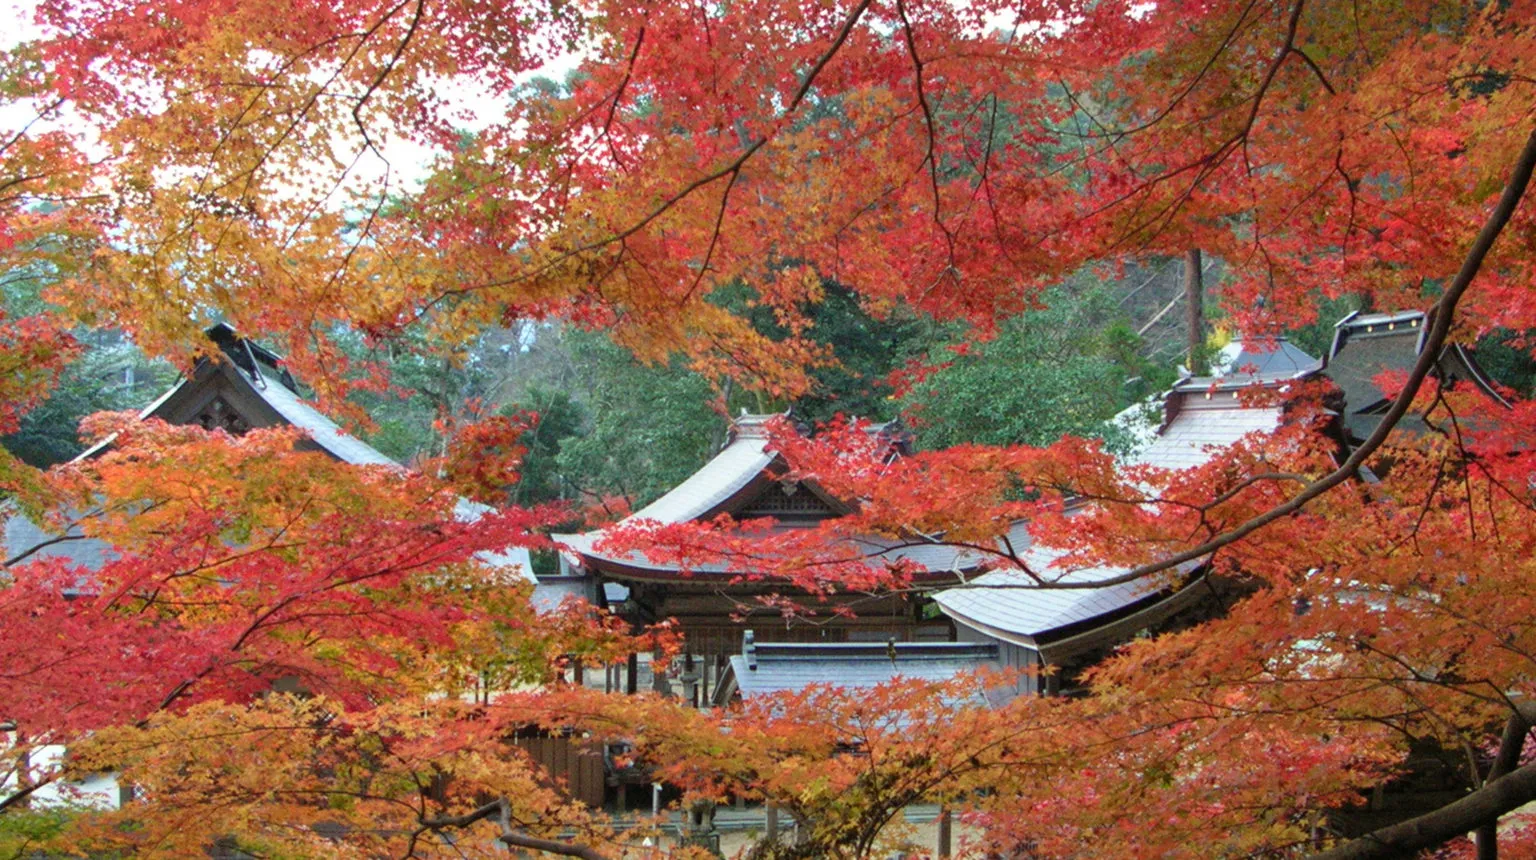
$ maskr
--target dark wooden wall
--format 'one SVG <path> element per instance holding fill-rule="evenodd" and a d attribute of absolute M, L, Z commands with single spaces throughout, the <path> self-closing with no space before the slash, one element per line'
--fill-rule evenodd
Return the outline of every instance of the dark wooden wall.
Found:
<path fill-rule="evenodd" d="M 558 736 L 517 737 L 515 744 L 526 751 L 534 762 L 547 774 L 551 781 L 573 799 L 594 808 L 602 808 L 604 802 L 605 782 L 605 769 L 601 748 L 584 739 Z"/>

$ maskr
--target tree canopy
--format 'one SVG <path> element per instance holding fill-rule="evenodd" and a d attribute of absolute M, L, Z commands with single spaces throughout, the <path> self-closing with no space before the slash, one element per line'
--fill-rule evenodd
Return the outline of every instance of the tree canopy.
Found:
<path fill-rule="evenodd" d="M 142 789 L 140 801 L 64 824 L 54 847 L 181 856 L 225 839 L 254 854 L 427 856 L 503 845 L 589 857 L 618 855 L 627 838 L 551 790 L 508 740 L 527 727 L 625 737 L 694 797 L 761 797 L 816 820 L 809 855 L 866 855 L 895 808 L 918 797 L 965 809 L 978 850 L 1049 856 L 1403 855 L 1479 830 L 1485 857 L 1498 817 L 1536 798 L 1536 766 L 1519 758 L 1532 722 L 1535 413 L 1527 400 L 1506 407 L 1431 373 L 1447 344 L 1497 333 L 1521 366 L 1535 325 L 1536 219 L 1527 192 L 1536 157 L 1536 9 L 1530 2 L 1169 0 L 743 0 L 726 4 L 247 0 L 39 0 L 34 28 L 0 62 L 0 268 L 46 279 L 45 304 L 0 316 L 0 435 L 69 383 L 81 326 L 121 331 L 148 354 L 189 366 L 215 319 L 274 343 L 324 407 L 366 423 L 359 399 L 460 377 L 489 328 L 554 321 L 603 334 L 638 362 L 613 383 L 782 403 L 815 391 L 833 364 L 871 375 L 838 332 L 818 336 L 829 303 L 893 324 L 926 318 L 963 326 L 969 352 L 911 392 L 946 429 L 981 417 L 964 391 L 1038 322 L 1083 306 L 1049 291 L 1088 267 L 1199 251 L 1223 262 L 1223 310 L 1231 326 L 1255 338 L 1309 324 L 1328 302 L 1429 311 L 1415 367 L 1386 377 L 1379 429 L 1341 452 L 1324 384 L 1297 385 L 1284 427 L 1187 471 L 1123 465 L 1097 442 L 981 427 L 875 469 L 864 428 L 835 421 L 818 439 L 776 438 L 794 472 L 858 508 L 799 536 L 632 529 L 628 548 L 682 559 L 759 552 L 764 576 L 806 589 L 912 589 L 908 570 L 871 567 L 834 549 L 859 534 L 960 543 L 1030 572 L 1004 538 L 1016 520 L 1078 561 L 1125 565 L 1123 580 L 1164 581 L 1192 562 L 1235 584 L 1222 613 L 1187 630 L 1131 642 L 1087 673 L 1088 695 L 975 709 L 928 685 L 899 685 L 864 698 L 824 689 L 725 716 L 555 684 L 571 661 L 595 665 L 666 646 L 666 631 L 624 631 L 601 612 L 534 615 L 524 586 L 500 581 L 486 553 L 536 546 L 569 509 L 511 506 L 470 521 L 455 514 L 460 494 L 499 494 L 537 447 L 521 417 L 445 414 L 455 433 L 411 472 L 345 465 L 297 449 L 294 431 L 256 430 L 239 437 L 107 414 L 85 430 L 114 440 L 101 456 L 43 472 L 0 452 L 0 490 L 11 507 L 118 547 L 99 571 L 29 554 L 8 559 L 0 583 L 0 714 L 27 749 L 67 743 L 72 774 L 114 768 Z M 1464 798 L 1356 839 L 1334 825 L 1424 747 L 1462 751 Z M 1058 419 L 1110 393 L 1117 343 L 1099 343 L 1065 380 L 1034 373 L 1018 391 Z M 679 441 L 590 432 L 555 455 L 597 473 Z M 38 787 L 15 756 L 0 813 L 12 815 Z M 551 64 L 576 67 L 566 87 L 538 83 Z M 1412 411 L 1426 432 L 1393 430 Z"/>

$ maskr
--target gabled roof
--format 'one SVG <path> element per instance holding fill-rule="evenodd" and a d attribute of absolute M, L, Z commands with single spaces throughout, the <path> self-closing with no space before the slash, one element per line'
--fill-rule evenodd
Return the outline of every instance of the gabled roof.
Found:
<path fill-rule="evenodd" d="M 215 406 L 230 410 L 252 428 L 288 424 L 307 432 L 307 444 L 339 461 L 354 465 L 404 469 L 400 464 L 346 431 L 303 399 L 294 378 L 282 367 L 280 356 L 239 335 L 228 324 L 220 323 L 207 330 L 208 337 L 219 346 L 225 360 L 199 359 L 190 374 L 182 377 L 172 388 L 141 411 L 140 418 L 155 418 L 175 424 L 198 423 L 216 413 Z M 70 558 L 91 569 L 99 568 L 106 559 L 101 541 L 70 541 L 52 546 L 40 553 Z M 25 518 L 16 515 L 5 522 L 7 558 L 17 553 L 50 536 Z M 515 547 L 499 553 L 481 553 L 479 558 L 502 571 L 515 571 L 518 578 L 536 582 L 527 548 Z M 462 522 L 472 522 L 493 510 L 488 506 L 460 498 L 453 513 Z M 76 460 L 94 458 L 113 443 L 116 436 L 109 436 L 80 454 Z"/>
<path fill-rule="evenodd" d="M 139 417 L 160 419 L 172 423 L 191 423 L 209 400 L 226 388 L 234 398 L 245 401 L 233 406 L 252 426 L 270 426 L 280 422 L 305 430 L 315 447 L 342 462 L 357 465 L 377 465 L 401 468 L 400 464 L 350 434 L 302 399 L 293 377 L 281 366 L 280 356 L 236 334 L 234 329 L 223 322 L 208 329 L 208 337 L 221 348 L 225 361 L 199 359 L 190 376 L 182 376 L 174 386 L 142 410 Z M 111 435 L 86 450 L 75 459 L 90 459 L 112 444 L 115 438 Z"/>
<path fill-rule="evenodd" d="M 1266 343 L 1236 341 L 1228 345 L 1214 367 L 1219 376 L 1182 378 L 1163 398 L 1163 422 L 1127 460 L 1127 464 L 1143 464 L 1169 469 L 1196 468 L 1249 433 L 1273 431 L 1283 419 L 1284 409 L 1280 403 L 1254 405 L 1244 401 L 1244 392 L 1259 386 L 1283 395 L 1289 383 L 1311 376 L 1323 367 L 1323 363 L 1280 338 Z"/>
<path fill-rule="evenodd" d="M 936 578 L 949 581 L 958 573 L 974 569 L 989 556 L 970 549 L 943 543 L 942 539 L 905 541 L 871 536 L 853 540 L 868 564 L 906 563 L 930 575 L 916 574 L 916 579 L 930 581 Z M 555 534 L 553 539 L 581 557 L 585 562 L 594 563 L 607 573 L 624 579 L 647 580 L 671 580 L 680 576 L 681 572 L 676 564 L 651 560 L 641 551 L 620 553 L 596 549 L 604 534 L 600 530 L 581 534 Z M 700 563 L 688 567 L 688 574 L 734 576 L 746 572 L 721 563 Z"/>
<path fill-rule="evenodd" d="M 719 511 L 764 475 L 779 455 L 767 449 L 768 440 L 765 424 L 771 415 L 746 415 L 734 421 L 731 439 L 718 454 L 691 476 L 659 498 L 629 516 L 628 520 L 649 520 L 667 524 L 681 523 L 708 517 Z"/>
<path fill-rule="evenodd" d="M 1309 355 L 1281 336 L 1271 339 L 1240 339 L 1232 341 L 1216 354 L 1212 362 L 1213 376 L 1226 380 L 1247 380 L 1251 381 L 1295 378 L 1314 372 L 1322 367 L 1322 361 Z"/>
<path fill-rule="evenodd" d="M 785 476 L 787 470 L 778 454 L 770 449 L 766 425 L 775 415 L 744 415 L 735 420 L 726 446 L 699 470 L 657 500 L 622 520 L 622 525 L 649 522 L 668 525 L 708 519 L 726 513 L 743 520 L 771 515 L 782 529 L 798 528 L 826 517 L 846 513 L 849 506 L 829 496 L 812 482 L 789 481 Z M 642 552 L 615 553 L 597 548 L 606 531 L 601 529 L 579 534 L 559 534 L 552 536 L 586 564 L 596 564 L 615 576 L 645 579 L 667 579 L 682 575 L 676 564 L 650 561 Z M 950 572 L 958 557 L 955 549 L 920 543 L 916 545 L 872 538 L 858 543 L 872 561 L 909 560 L 928 570 Z M 743 572 L 718 563 L 691 567 L 688 574 L 734 574 Z M 898 451 L 902 440 L 891 424 L 870 427 L 868 432 L 887 438 Z"/>
<path fill-rule="evenodd" d="M 1127 568 L 1105 565 L 1071 568 L 1063 565 L 1064 550 L 1034 544 L 1023 524 L 1016 524 L 1009 539 L 1027 568 L 1052 583 L 1081 584 L 1082 588 L 1039 588 L 1037 581 L 1023 571 L 1003 569 L 987 573 L 963 586 L 937 592 L 932 596 L 943 612 L 957 622 L 996 638 L 1036 649 L 1052 659 L 1127 635 L 1174 613 L 1196 598 L 1191 576 L 1201 563 L 1187 563 L 1178 569 L 1175 581 L 1155 576 L 1107 586 L 1094 584 L 1123 575 Z M 1139 439 L 1141 449 L 1125 459 L 1126 465 L 1149 465 L 1167 469 L 1185 469 L 1200 466 L 1250 433 L 1273 431 L 1283 419 L 1283 405 L 1249 405 L 1242 393 L 1256 386 L 1283 391 L 1286 386 L 1319 370 L 1321 363 L 1282 339 L 1266 343 L 1231 343 L 1215 366 L 1218 376 L 1182 378 L 1164 397 L 1162 425 L 1147 433 L 1138 418 L 1144 407 L 1134 407 L 1113 419 Z"/>
<path fill-rule="evenodd" d="M 1363 439 L 1375 429 L 1387 398 L 1374 379 L 1387 371 L 1410 371 L 1422 352 L 1429 321 L 1424 312 L 1415 310 L 1389 313 L 1351 314 L 1337 322 L 1324 373 L 1343 391 L 1345 404 L 1343 422 L 1346 430 L 1353 439 Z M 1468 382 L 1495 402 L 1506 407 L 1511 405 L 1495 388 L 1470 351 L 1463 344 L 1451 343 L 1444 347 L 1436 363 L 1435 374 L 1443 380 Z M 1423 429 L 1419 418 L 1405 418 L 1401 425 L 1410 430 Z"/>
<path fill-rule="evenodd" d="M 1189 397 L 1156 434 L 1145 448 L 1129 459 L 1130 463 L 1149 465 L 1167 469 L 1185 469 L 1202 465 L 1223 449 L 1229 447 L 1250 433 L 1272 431 L 1280 424 L 1283 411 L 1282 406 L 1246 406 L 1238 402 L 1238 391 L 1219 391 L 1170 393 L 1170 397 Z"/>
<path fill-rule="evenodd" d="M 252 390 L 287 423 L 305 431 L 316 445 L 335 459 L 353 465 L 376 465 L 400 468 L 400 464 L 361 440 L 345 432 L 337 424 L 300 398 L 298 393 L 275 377 L 269 371 L 263 370 L 256 373 L 242 376 L 250 381 Z"/>

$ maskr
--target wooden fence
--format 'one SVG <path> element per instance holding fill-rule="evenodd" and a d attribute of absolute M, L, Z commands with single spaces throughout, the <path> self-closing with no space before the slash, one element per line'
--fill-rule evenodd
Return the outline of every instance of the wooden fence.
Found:
<path fill-rule="evenodd" d="M 570 797 L 591 807 L 601 809 L 605 798 L 605 768 L 601 747 L 586 739 L 563 736 L 540 735 L 515 738 L 515 744 L 526 751 L 534 762 L 539 765 L 552 782 Z"/>

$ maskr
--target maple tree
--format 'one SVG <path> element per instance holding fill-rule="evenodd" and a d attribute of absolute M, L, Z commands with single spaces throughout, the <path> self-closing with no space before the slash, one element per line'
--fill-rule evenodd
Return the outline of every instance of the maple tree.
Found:
<path fill-rule="evenodd" d="M 951 708 L 940 691 L 889 691 L 874 702 L 906 718 L 862 733 L 861 759 L 834 746 L 868 711 L 826 692 L 721 725 L 650 699 L 593 701 L 581 690 L 500 696 L 476 710 L 439 697 L 477 674 L 490 641 L 548 642 L 508 677 L 550 678 L 552 655 L 637 648 L 597 618 L 534 624 L 517 589 L 491 580 L 474 553 L 523 542 L 551 515 L 514 511 L 459 524 L 439 479 L 343 468 L 292 451 L 293 435 L 259 430 L 241 439 L 125 422 L 110 454 L 46 475 L 0 460 L 0 488 L 29 510 L 88 511 L 87 529 L 124 548 L 81 599 L 61 601 L 80 573 L 54 563 L 11 559 L 0 601 L 8 638 L 0 681 L 8 718 L 146 786 L 146 802 L 94 821 L 90 838 L 173 852 L 225 837 L 286 850 L 342 850 L 436 850 L 426 834 L 488 824 L 508 843 L 596 857 L 614 836 L 543 788 L 501 739 L 509 725 L 621 726 L 694 792 L 754 792 L 815 819 L 824 854 L 868 852 L 896 804 L 921 796 L 969 804 L 985 848 L 1114 855 L 1325 851 L 1324 856 L 1381 856 L 1440 844 L 1536 798 L 1536 768 L 1516 758 L 1531 723 L 1531 408 L 1500 411 L 1428 375 L 1449 336 L 1532 329 L 1536 231 L 1525 195 L 1534 163 L 1531 3 L 1313 3 L 874 0 L 571 4 L 189 0 L 160 4 L 43 0 L 40 36 L 5 52 L 3 98 L 39 118 L 0 143 L 0 262 L 47 271 L 57 314 L 0 322 L 0 433 L 10 430 L 70 357 L 69 324 L 117 325 L 149 351 L 187 360 L 210 313 L 276 339 L 325 404 L 386 380 L 338 345 L 338 330 L 451 351 L 491 323 L 554 316 L 599 329 L 651 362 L 681 351 L 701 375 L 789 396 L 831 357 L 805 330 L 830 278 L 879 315 L 899 306 L 972 324 L 982 337 L 1087 262 L 1197 248 L 1227 264 L 1224 294 L 1237 323 L 1254 334 L 1309 320 L 1316 296 L 1365 295 L 1382 308 L 1432 306 L 1425 348 L 1376 434 L 1340 463 L 1315 431 L 1327 415 L 1320 390 L 1300 394 L 1297 422 L 1184 474 L 1122 468 L 1096 446 L 1071 439 L 1045 449 L 956 447 L 869 469 L 869 437 L 856 428 L 778 441 L 799 473 L 862 505 L 853 517 L 782 539 L 780 576 L 807 589 L 908 587 L 903 570 L 875 570 L 833 549 L 846 534 L 933 534 L 987 548 L 1020 516 L 1042 539 L 1150 578 L 1202 559 L 1247 587 L 1217 620 L 1129 646 L 1090 674 L 1094 695 L 1071 701 L 1019 700 L 999 710 Z M 1470 753 L 1466 798 L 1363 839 L 1326 846 L 1325 814 L 1398 772 L 1409 747 L 1431 741 L 1450 749 L 1499 747 L 1491 765 Z M 703 529 L 637 530 L 614 538 L 676 559 L 744 551 L 729 523 Z M 783 336 L 772 339 L 717 299 L 728 288 L 772 315 Z M 580 69 L 564 90 L 527 83 L 545 63 L 574 53 Z M 510 459 L 484 469 L 464 458 L 463 471 L 482 485 L 511 475 Z M 289 676 L 323 698 L 258 697 Z M 1429 416 L 1421 439 L 1390 431 L 1411 408 Z M 489 96 L 483 117 L 447 95 L 469 89 Z M 1064 496 L 1096 500 L 1088 515 L 1062 516 Z"/>

